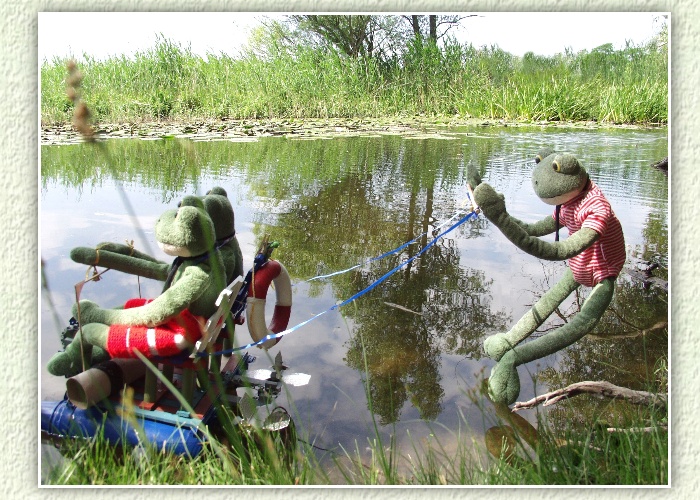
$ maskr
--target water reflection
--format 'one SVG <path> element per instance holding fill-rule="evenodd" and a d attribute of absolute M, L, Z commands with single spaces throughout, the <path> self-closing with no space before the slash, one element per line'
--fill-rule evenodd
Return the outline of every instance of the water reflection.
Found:
<path fill-rule="evenodd" d="M 112 164 L 88 145 L 41 147 L 41 252 L 56 314 L 67 316 L 72 301 L 71 287 L 85 272 L 66 257 L 71 247 L 134 238 L 134 224 L 144 228 L 136 246 L 165 261 L 156 248 L 151 229 L 156 217 L 185 194 L 202 193 L 216 184 L 225 186 L 236 211 L 236 228 L 247 268 L 258 243 L 265 233 L 282 243 L 275 256 L 284 263 L 296 284 L 291 324 L 297 324 L 362 290 L 400 263 L 413 256 L 434 237 L 436 228 L 460 210 L 466 197 L 465 165 L 479 165 L 484 179 L 506 195 L 511 213 L 528 222 L 539 220 L 551 211 L 533 193 L 529 182 L 533 152 L 548 144 L 575 153 L 608 197 L 623 225 L 630 253 L 659 261 L 661 277 L 668 278 L 668 179 L 649 165 L 667 155 L 667 131 L 568 131 L 521 128 L 441 131 L 448 139 L 405 139 L 399 136 L 349 137 L 312 141 L 271 138 L 249 143 L 117 140 L 108 143 Z M 381 285 L 352 304 L 295 332 L 278 345 L 291 369 L 312 375 L 312 382 L 292 395 L 303 426 L 322 445 L 352 448 L 373 432 L 367 424 L 375 414 L 387 434 L 396 422 L 420 436 L 417 419 L 437 421 L 454 430 L 460 427 L 466 392 L 479 385 L 491 361 L 482 357 L 481 342 L 487 334 L 503 330 L 513 317 L 520 317 L 561 271 L 516 251 L 481 217 L 459 227 Z M 532 385 L 523 377 L 522 399 L 552 387 L 586 379 L 600 379 L 635 387 L 668 352 L 663 327 L 654 330 L 659 337 L 624 337 L 657 324 L 668 315 L 667 295 L 657 288 L 645 289 L 628 277 L 618 282 L 617 297 L 592 338 L 528 368 L 537 378 Z M 96 291 L 98 303 L 117 304 L 133 294 L 134 282 L 126 277 L 112 276 Z M 48 301 L 42 300 L 41 365 L 56 350 L 57 333 Z M 313 276 L 355 266 L 419 236 L 424 235 L 402 252 L 330 279 L 304 282 Z M 466 413 L 469 427 L 481 435 L 485 433 L 480 410 Z M 120 185 L 137 212 L 134 222 L 114 190 Z M 42 374 L 42 395 L 61 390 L 48 375 Z M 158 287 L 143 282 L 144 294 L 158 294 Z M 573 313 L 578 303 L 576 297 L 568 306 Z M 245 344 L 245 328 L 236 330 Z"/>

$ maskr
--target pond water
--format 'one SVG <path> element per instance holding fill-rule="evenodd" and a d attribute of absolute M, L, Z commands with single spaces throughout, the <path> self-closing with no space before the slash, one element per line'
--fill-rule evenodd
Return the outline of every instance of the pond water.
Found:
<path fill-rule="evenodd" d="M 202 194 L 214 186 L 224 186 L 235 209 L 237 236 L 244 255 L 244 269 L 249 269 L 259 242 L 266 233 L 281 244 L 273 256 L 285 265 L 293 279 L 293 305 L 290 326 L 301 323 L 359 292 L 410 258 L 447 227 L 452 216 L 465 213 L 467 164 L 479 166 L 483 180 L 505 194 L 509 213 L 530 223 L 550 215 L 553 209 L 536 198 L 530 182 L 534 154 L 544 145 L 575 153 L 608 198 L 622 223 L 631 264 L 638 258 L 660 264 L 655 274 L 668 278 L 668 178 L 650 165 L 668 155 L 668 130 L 600 130 L 527 127 L 434 129 L 422 135 L 360 134 L 308 140 L 274 137 L 247 142 L 117 139 L 106 141 L 107 154 L 88 144 L 41 146 L 40 244 L 47 289 L 42 294 L 40 347 L 41 380 L 40 399 L 62 398 L 66 380 L 49 375 L 44 368 L 48 358 L 60 348 L 59 333 L 67 323 L 75 297 L 73 286 L 85 277 L 86 268 L 68 259 L 71 247 L 134 240 L 136 248 L 167 262 L 171 260 L 156 245 L 153 228 L 157 216 L 187 194 Z M 479 391 L 494 362 L 483 355 L 481 343 L 488 334 L 507 330 L 563 272 L 564 263 L 546 263 L 517 250 L 481 215 L 445 235 L 430 248 L 356 301 L 322 315 L 282 339 L 267 355 L 255 347 L 249 352 L 258 359 L 250 368 L 268 368 L 279 351 L 290 371 L 310 374 L 310 382 L 280 395 L 276 402 L 290 410 L 304 438 L 318 447 L 338 452 L 359 449 L 364 455 L 376 429 L 386 444 L 393 433 L 402 452 L 412 453 L 413 446 L 436 440 L 447 450 L 458 448 L 458 438 L 483 443 L 485 430 L 493 424 L 493 407 Z M 519 401 L 580 380 L 605 380 L 634 388 L 645 388 L 657 360 L 667 358 L 667 292 L 621 275 L 612 307 L 590 337 L 559 353 L 518 368 L 522 386 Z M 111 271 L 99 282 L 85 286 L 82 297 L 112 308 L 139 294 L 155 297 L 162 284 Z M 581 298 L 572 296 L 561 308 L 562 318 L 574 312 Z M 368 264 L 371 259 L 416 238 L 415 243 L 394 254 Z M 251 342 L 246 326 L 236 328 L 238 346 Z M 312 277 L 358 266 L 353 270 L 330 278 L 308 281 Z M 659 335 L 638 337 L 634 334 L 657 325 Z M 535 425 L 535 410 L 520 414 Z M 557 315 L 542 330 L 562 323 Z"/>

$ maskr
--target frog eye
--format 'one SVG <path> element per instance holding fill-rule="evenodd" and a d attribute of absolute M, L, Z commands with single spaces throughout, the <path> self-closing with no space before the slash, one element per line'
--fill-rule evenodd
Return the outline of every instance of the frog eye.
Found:
<path fill-rule="evenodd" d="M 556 160 L 552 162 L 552 167 L 555 172 L 559 172 L 561 171 L 561 167 L 558 161 L 556 161 Z"/>

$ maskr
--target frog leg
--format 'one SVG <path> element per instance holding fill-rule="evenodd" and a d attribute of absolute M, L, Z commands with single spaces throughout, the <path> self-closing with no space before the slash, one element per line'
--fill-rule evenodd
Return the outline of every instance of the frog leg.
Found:
<path fill-rule="evenodd" d="M 580 312 L 568 323 L 550 333 L 532 341 L 509 350 L 505 353 L 497 365 L 493 367 L 489 379 L 489 394 L 494 402 L 510 405 L 516 401 L 520 391 L 520 381 L 515 367 L 555 353 L 579 340 L 594 328 L 602 316 L 612 299 L 614 291 L 614 279 L 606 279 L 594 287 L 589 297 L 585 300 Z"/>
<path fill-rule="evenodd" d="M 556 309 L 568 296 L 580 286 L 575 280 L 571 271 L 568 267 L 562 279 L 542 296 L 522 318 L 506 333 L 500 333 L 487 337 L 484 341 L 484 348 L 488 356 L 498 362 L 507 351 L 511 349 L 533 333 Z"/>
<path fill-rule="evenodd" d="M 96 323 L 81 326 L 82 333 L 78 332 L 74 338 L 64 351 L 57 353 L 47 362 L 47 371 L 53 375 L 70 377 L 83 371 L 83 364 L 81 358 L 81 351 L 85 358 L 85 367 L 92 366 L 93 358 L 98 356 L 103 357 L 106 353 L 106 343 L 109 326 Z"/>

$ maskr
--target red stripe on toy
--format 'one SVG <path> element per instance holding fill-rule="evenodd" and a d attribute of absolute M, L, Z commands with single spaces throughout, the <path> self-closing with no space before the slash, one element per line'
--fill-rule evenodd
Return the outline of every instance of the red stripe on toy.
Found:
<path fill-rule="evenodd" d="M 151 302 L 152 302 L 153 299 L 151 299 L 133 298 L 133 299 L 126 300 L 128 301 L 124 304 L 124 309 L 126 309 L 143 306 Z"/>
<path fill-rule="evenodd" d="M 265 265 L 255 272 L 254 281 L 249 292 L 254 297 L 260 299 L 266 299 L 267 294 L 270 283 L 280 274 L 281 268 L 279 262 L 270 259 Z"/>
<path fill-rule="evenodd" d="M 134 326 L 122 325 L 110 325 L 107 342 L 107 350 L 111 357 L 124 358 L 136 357 L 133 351 L 137 350 L 148 358 L 173 356 L 181 353 L 184 349 L 191 348 L 201 337 L 200 321 L 190 311 L 186 310 L 181 312 L 179 316 L 153 328 L 139 325 Z M 153 330 L 152 334 L 154 345 L 149 345 L 148 336 L 148 330 Z"/>

